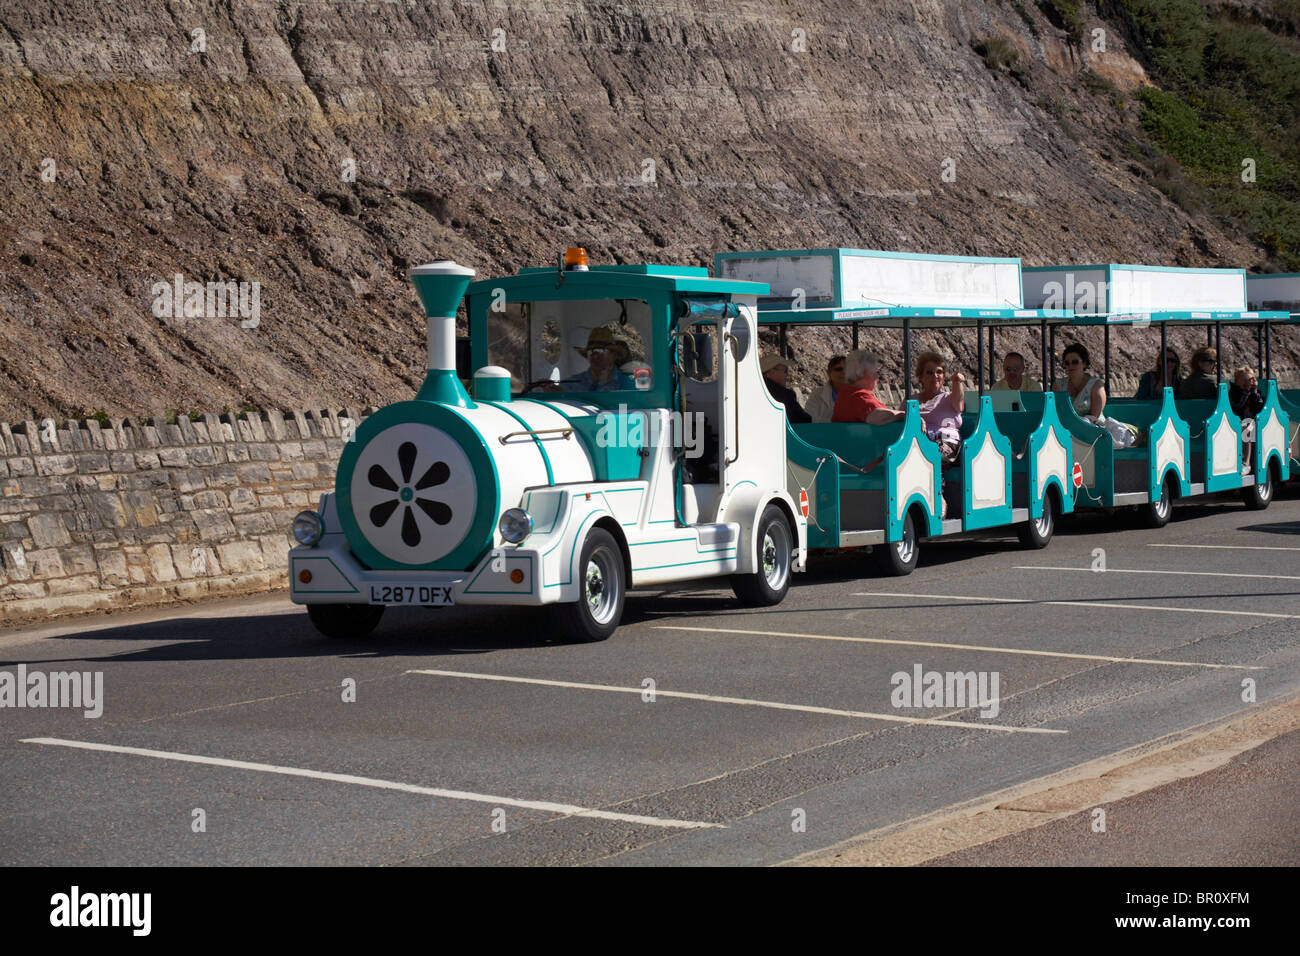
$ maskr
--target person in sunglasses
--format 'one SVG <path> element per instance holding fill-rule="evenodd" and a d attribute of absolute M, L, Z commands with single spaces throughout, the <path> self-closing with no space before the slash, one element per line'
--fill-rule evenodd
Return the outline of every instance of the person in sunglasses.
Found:
<path fill-rule="evenodd" d="M 620 370 L 618 365 L 628 360 L 629 352 L 626 344 L 616 338 L 609 329 L 602 327 L 591 330 L 585 347 L 574 346 L 575 350 L 587 360 L 589 367 L 571 378 L 563 380 L 559 385 L 564 391 L 579 392 L 598 392 L 635 389 L 635 383 L 632 378 Z"/>
<path fill-rule="evenodd" d="M 1163 393 L 1163 387 L 1172 387 L 1177 395 L 1182 382 L 1180 358 L 1171 347 L 1165 354 L 1166 377 L 1163 383 L 1159 354 L 1155 358 L 1152 369 L 1142 373 L 1134 399 L 1159 400 Z"/>
<path fill-rule="evenodd" d="M 1215 400 L 1218 394 L 1218 384 L 1216 375 L 1217 351 L 1209 346 L 1195 350 L 1191 360 L 1192 372 L 1178 385 L 1177 397 L 1184 400 L 1202 399 Z"/>
<path fill-rule="evenodd" d="M 1062 351 L 1062 364 L 1067 374 L 1067 390 L 1076 413 L 1082 418 L 1106 430 L 1109 434 L 1115 447 L 1130 447 L 1138 443 L 1141 433 L 1136 427 L 1104 415 L 1104 411 L 1107 401 L 1107 393 L 1101 378 L 1090 373 L 1090 356 L 1083 344 L 1073 343 Z"/>
<path fill-rule="evenodd" d="M 846 387 L 845 371 L 846 355 L 835 355 L 827 363 L 827 382 L 810 396 L 805 408 L 814 423 L 829 423 L 832 419 L 836 400 L 840 390 Z"/>

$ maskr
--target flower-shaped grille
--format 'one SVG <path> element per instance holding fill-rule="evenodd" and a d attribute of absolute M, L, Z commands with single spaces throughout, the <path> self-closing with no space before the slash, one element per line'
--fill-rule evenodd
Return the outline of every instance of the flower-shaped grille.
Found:
<path fill-rule="evenodd" d="M 400 484 L 380 464 L 370 466 L 367 476 L 370 486 L 395 493 L 393 498 L 379 503 L 370 509 L 369 516 L 375 527 L 383 528 L 401 506 L 401 539 L 409 548 L 418 546 L 422 537 L 413 504 L 439 526 L 449 524 L 453 515 L 452 507 L 435 497 L 428 491 L 447 482 L 451 471 L 445 461 L 435 461 L 413 485 L 412 476 L 418 453 L 417 445 L 407 440 L 398 447 L 397 461 Z"/>

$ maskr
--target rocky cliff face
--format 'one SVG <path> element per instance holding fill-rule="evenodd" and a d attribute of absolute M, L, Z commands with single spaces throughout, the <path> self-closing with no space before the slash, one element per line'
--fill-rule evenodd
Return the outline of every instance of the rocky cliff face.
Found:
<path fill-rule="evenodd" d="M 427 259 L 451 257 L 488 275 L 550 261 L 567 245 L 585 245 L 595 260 L 709 264 L 719 249 L 842 245 L 953 254 L 1020 255 L 1028 262 L 1101 260 L 1251 266 L 1262 256 L 1225 221 L 1192 221 L 1148 183 L 1130 91 L 1145 76 L 1114 25 L 1088 18 L 1085 30 L 1104 29 L 1105 51 L 1079 48 L 1029 3 L 925 0 L 800 4 L 727 0 L 625 4 L 571 1 L 497 3 L 72 0 L 49 6 L 0 0 L 0 420 L 55 413 L 378 404 L 409 396 L 423 371 L 423 321 L 404 270 Z M 156 300 L 178 274 L 182 281 L 259 283 L 256 317 L 170 318 Z M 809 339 L 795 375 L 817 380 L 827 342 Z"/>

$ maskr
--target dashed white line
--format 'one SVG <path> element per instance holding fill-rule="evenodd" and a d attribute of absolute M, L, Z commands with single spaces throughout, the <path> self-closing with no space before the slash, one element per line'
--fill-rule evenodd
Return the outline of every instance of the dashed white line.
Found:
<path fill-rule="evenodd" d="M 1136 574 L 1157 575 L 1202 576 L 1218 578 L 1231 578 L 1300 581 L 1300 576 L 1292 575 L 1257 574 L 1168 570 L 1154 569 L 1123 569 L 1107 567 L 1104 571 L 1094 571 L 1089 567 L 1045 566 L 1015 566 L 1014 570 L 1032 570 L 1082 572 L 1102 574 Z"/>
<path fill-rule="evenodd" d="M 1147 543 L 1151 547 L 1193 549 L 1243 550 L 1266 551 L 1300 551 L 1300 547 L 1260 546 L 1214 545 L 1180 544 L 1158 543 Z"/>
<path fill-rule="evenodd" d="M 291 776 L 391 790 L 449 799 L 521 808 L 579 817 L 588 817 L 669 828 L 693 829 L 726 827 L 722 824 L 646 816 L 594 809 L 562 803 L 520 799 L 495 795 L 423 786 L 360 776 L 246 761 L 140 748 L 53 738 L 29 738 L 21 742 L 146 757 L 165 760 Z"/>
<path fill-rule="evenodd" d="M 1079 607 L 1094 609 L 1115 609 L 1177 613 L 1256 617 L 1275 619 L 1300 619 L 1300 615 L 1260 612 L 1134 604 L 1103 601 L 1075 601 L 999 598 L 945 594 L 931 594 L 912 592 L 855 592 L 855 596 L 939 599 L 949 602 L 970 601 L 974 602 Z"/>
<path fill-rule="evenodd" d="M 655 696 L 838 716 L 913 724 L 1001 731 L 1013 733 L 1065 734 L 1066 730 L 1018 727 L 988 723 L 968 722 L 934 718 L 907 717 L 902 715 L 855 711 L 771 701 L 656 689 Z M 479 673 L 424 669 L 406 671 L 405 673 L 536 685 L 597 691 L 639 694 L 646 693 L 644 688 L 574 682 Z"/>
<path fill-rule="evenodd" d="M 1025 649 L 1016 648 L 914 640 L 862 637 L 805 633 L 670 625 L 654 625 L 651 629 L 657 629 L 713 633 L 796 638 L 857 643 L 927 647 L 968 651 L 1073 659 L 1115 663 L 1147 664 L 1215 669 L 1231 669 L 1248 670 L 1263 669 L 1259 666 L 1220 664 L 1159 659 L 1151 659 Z"/>

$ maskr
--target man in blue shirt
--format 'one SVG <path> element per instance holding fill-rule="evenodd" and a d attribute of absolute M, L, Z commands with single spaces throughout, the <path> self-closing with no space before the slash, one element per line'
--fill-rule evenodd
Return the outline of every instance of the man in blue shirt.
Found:
<path fill-rule="evenodd" d="M 618 366 L 629 358 L 629 353 L 626 344 L 616 339 L 610 330 L 604 327 L 593 329 L 589 335 L 586 347 L 574 347 L 589 362 L 589 368 L 570 378 L 563 380 L 560 384 L 564 391 L 583 392 L 598 392 L 636 389 L 632 378 L 621 371 Z"/>

